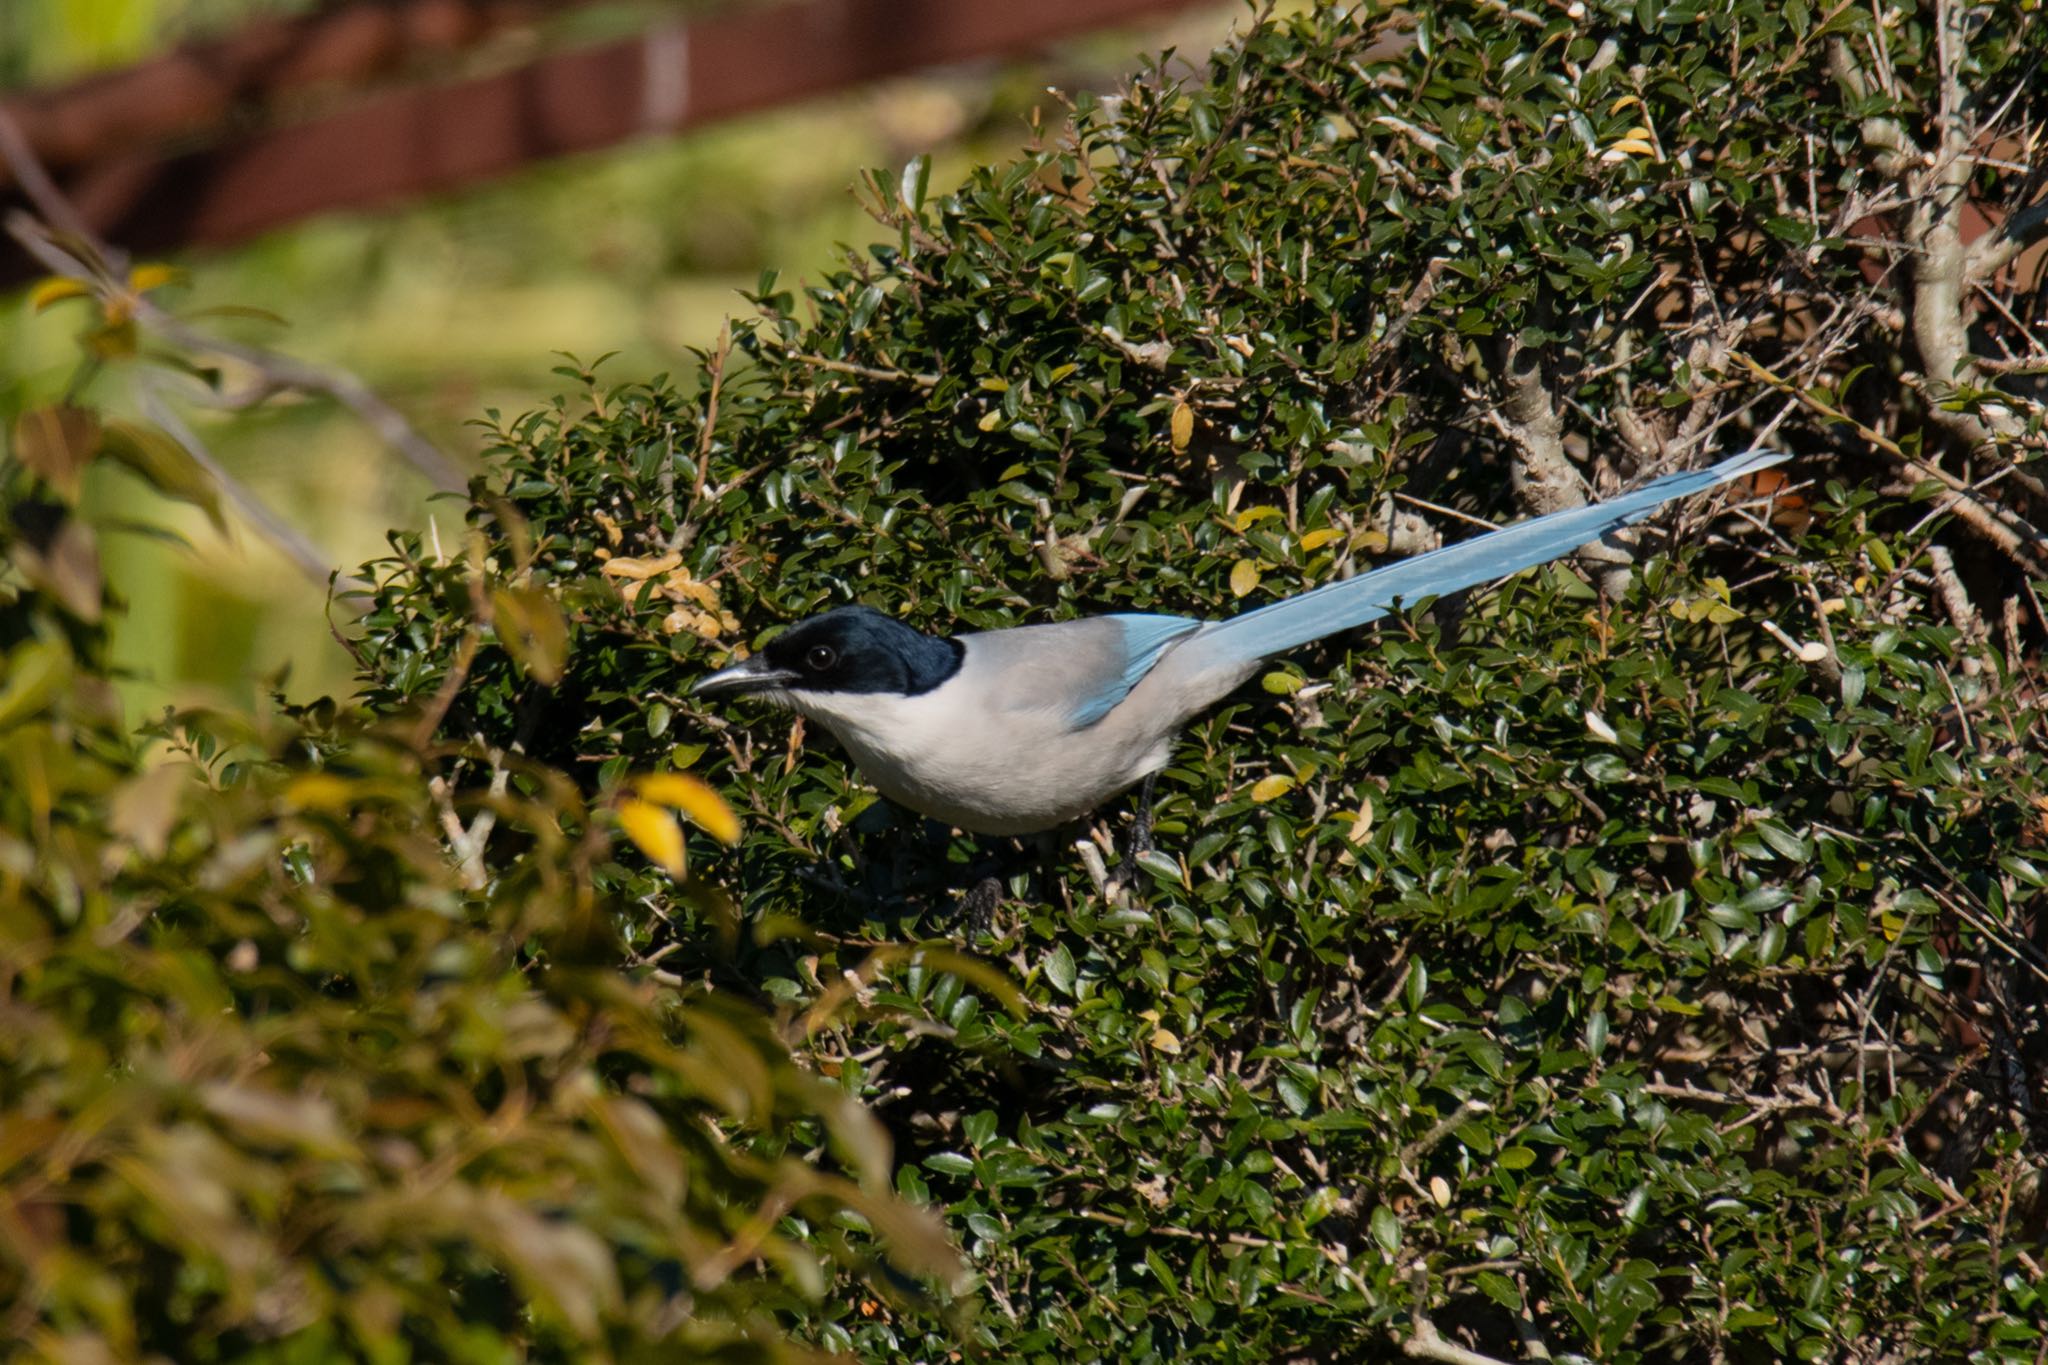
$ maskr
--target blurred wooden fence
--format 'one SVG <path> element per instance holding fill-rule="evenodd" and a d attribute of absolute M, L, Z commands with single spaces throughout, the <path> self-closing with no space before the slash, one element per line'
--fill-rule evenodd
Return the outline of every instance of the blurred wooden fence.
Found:
<path fill-rule="evenodd" d="M 0 101 L 95 232 L 136 252 L 233 243 L 322 211 L 375 207 L 482 182 L 535 161 L 684 129 L 918 68 L 1019 53 L 1078 32 L 1194 7 L 1208 0 L 793 0 L 679 14 L 627 39 L 562 51 L 519 45 L 537 21 L 577 0 L 349 0 L 303 16 L 253 21 L 242 31 L 119 71 Z M 465 55 L 485 73 L 424 82 L 415 74 Z M 0 285 L 35 273 L 25 256 L 0 251 Z M 20 197 L 0 168 L 0 208 L 17 206 Z"/>

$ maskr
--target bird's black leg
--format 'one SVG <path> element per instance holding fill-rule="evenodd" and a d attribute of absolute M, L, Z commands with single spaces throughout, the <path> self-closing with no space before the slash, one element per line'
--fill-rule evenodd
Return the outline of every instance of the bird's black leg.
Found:
<path fill-rule="evenodd" d="M 992 930 L 994 913 L 1001 903 L 1003 896 L 1003 884 L 995 875 L 980 878 L 962 897 L 961 912 L 966 937 L 970 940 L 981 938 Z"/>
<path fill-rule="evenodd" d="M 1146 775 L 1141 785 L 1126 853 L 1116 870 L 1115 881 L 1135 885 L 1139 869 L 1138 859 L 1143 854 L 1153 851 L 1155 847 L 1152 835 L 1154 785 L 1157 773 Z"/>
<path fill-rule="evenodd" d="M 1131 855 L 1135 856 L 1154 851 L 1153 830 L 1155 773 L 1148 773 L 1142 783 L 1131 836 Z"/>

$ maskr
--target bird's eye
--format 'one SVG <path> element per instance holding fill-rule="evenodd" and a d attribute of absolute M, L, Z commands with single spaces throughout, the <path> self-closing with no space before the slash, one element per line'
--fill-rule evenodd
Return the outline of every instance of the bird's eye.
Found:
<path fill-rule="evenodd" d="M 806 664 L 811 670 L 820 672 L 830 669 L 838 660 L 837 652 L 828 645 L 814 645 L 806 654 Z"/>

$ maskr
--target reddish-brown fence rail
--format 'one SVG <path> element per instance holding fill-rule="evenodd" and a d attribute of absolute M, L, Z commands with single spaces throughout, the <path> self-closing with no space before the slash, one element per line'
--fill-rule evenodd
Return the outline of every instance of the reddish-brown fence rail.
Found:
<path fill-rule="evenodd" d="M 1206 0 L 802 0 L 672 21 L 630 39 L 548 54 L 513 69 L 462 80 L 381 90 L 305 119 L 231 134 L 254 102 L 269 111 L 322 84 L 358 83 L 400 73 L 424 53 L 457 52 L 566 0 L 402 0 L 366 7 L 374 24 L 351 16 L 351 7 L 282 22 L 138 68 L 8 103 L 86 220 L 97 233 L 139 252 L 232 243 L 322 211 L 376 207 L 484 181 L 534 161 L 675 131 L 921 67 L 1021 52 L 1073 33 L 1193 7 Z M 17 282 L 33 270 L 25 257 L 0 254 L 0 283 Z M 165 151 L 165 137 L 188 143 L 186 150 Z M 11 190 L 0 194 L 0 209 L 17 203 Z"/>

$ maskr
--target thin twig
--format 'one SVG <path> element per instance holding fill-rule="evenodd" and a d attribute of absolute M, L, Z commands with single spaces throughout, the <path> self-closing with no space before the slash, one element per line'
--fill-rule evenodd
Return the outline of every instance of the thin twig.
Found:
<path fill-rule="evenodd" d="M 2037 529 L 1985 501 L 1975 488 L 1939 467 L 1907 453 L 1897 442 L 1770 370 L 1741 351 L 1731 351 L 1731 357 L 1761 380 L 1807 406 L 1824 417 L 1850 425 L 1860 436 L 1918 477 L 1940 483 L 1949 491 L 1946 507 L 2024 567 L 2037 575 L 2048 570 L 2041 558 L 2045 540 Z"/>
<path fill-rule="evenodd" d="M 786 358 L 825 370 L 886 381 L 911 383 L 922 388 L 935 387 L 939 381 L 939 375 L 867 366 L 801 352 L 785 352 Z"/>
<path fill-rule="evenodd" d="M 232 476 L 147 379 L 136 385 L 137 402 L 149 419 L 179 444 L 261 536 L 281 552 L 311 581 L 325 588 L 334 574 L 334 561 Z M 342 577 L 338 585 L 345 591 L 365 591 L 371 586 L 361 579 Z"/>
<path fill-rule="evenodd" d="M 709 384 L 705 414 L 695 456 L 696 468 L 687 504 L 676 517 L 665 546 L 669 550 L 686 549 L 696 535 L 695 513 L 705 490 L 719 410 L 721 391 L 732 342 L 730 319 L 726 319 L 706 366 Z M 672 481 L 672 451 L 664 470 L 664 481 Z"/>
<path fill-rule="evenodd" d="M 50 272 L 81 282 L 102 300 L 119 291 L 122 305 L 138 324 L 188 350 L 229 357 L 257 371 L 273 387 L 327 395 L 352 413 L 442 491 L 460 491 L 470 484 L 460 467 L 417 432 L 404 415 L 346 370 L 331 370 L 264 348 L 216 338 L 187 325 L 139 293 L 133 293 L 116 277 L 126 255 L 88 235 L 79 235 L 84 255 L 65 247 L 34 216 L 17 209 L 6 215 L 6 232 Z M 23 178 L 23 165 L 11 164 L 15 178 Z M 7 150 L 0 138 L 0 154 Z"/>

